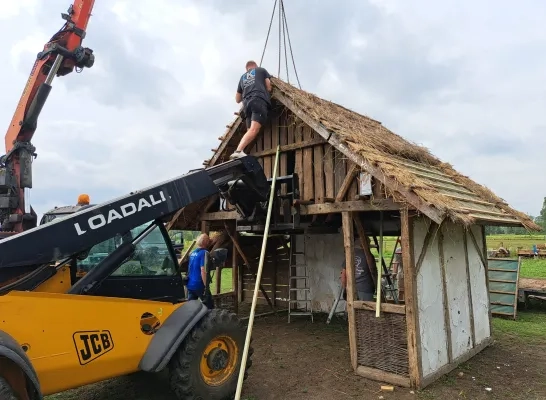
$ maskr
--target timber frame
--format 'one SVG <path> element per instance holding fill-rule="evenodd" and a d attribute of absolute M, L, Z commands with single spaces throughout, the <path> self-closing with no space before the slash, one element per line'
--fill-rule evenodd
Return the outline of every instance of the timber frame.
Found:
<path fill-rule="evenodd" d="M 482 350 L 491 343 L 491 320 L 484 225 L 522 226 L 521 218 L 504 203 L 492 203 L 440 171 L 411 160 L 397 160 L 398 165 L 407 167 L 410 173 L 429 180 L 427 184 L 439 190 L 444 196 L 460 202 L 462 213 L 474 217 L 474 223 L 467 224 L 449 219 L 449 210 L 426 201 L 410 186 L 400 185 L 378 165 L 369 162 L 343 139 L 333 126 L 294 102 L 293 97 L 279 80 L 273 79 L 272 107 L 269 120 L 256 140 L 246 151 L 257 158 L 269 180 L 272 176 L 276 147 L 280 147 L 279 180 L 259 299 L 269 313 L 287 309 L 290 285 L 288 274 L 290 237 L 294 235 L 342 234 L 347 271 L 347 306 L 351 367 L 357 375 L 406 387 L 423 388 Z M 216 306 L 234 309 L 249 299 L 253 289 L 263 225 L 242 221 L 232 205 L 222 203 L 218 195 L 178 211 L 168 224 L 168 228 L 221 232 L 214 245 L 228 247 L 231 257 L 233 291 L 220 294 L 221 269 L 216 271 Z M 357 300 L 353 274 L 355 236 L 364 250 L 377 288 L 378 267 L 370 249 L 380 235 L 400 237 L 403 277 L 399 282 L 400 301 L 394 302 L 381 295 L 380 316 L 376 317 L 377 303 Z M 204 166 L 212 166 L 227 160 L 244 133 L 244 122 L 236 112 L 237 117 L 220 139 L 221 143 Z M 465 319 L 458 322 L 468 328 L 468 344 L 458 341 L 461 334 L 452 322 L 456 318 Z M 436 360 L 427 358 L 433 351 L 443 355 Z M 385 358 L 381 351 L 390 351 L 397 356 Z M 181 261 L 182 266 L 191 247 Z"/>

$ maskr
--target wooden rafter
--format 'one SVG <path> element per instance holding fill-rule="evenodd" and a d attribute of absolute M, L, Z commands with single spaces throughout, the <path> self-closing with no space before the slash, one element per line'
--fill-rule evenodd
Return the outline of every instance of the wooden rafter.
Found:
<path fill-rule="evenodd" d="M 428 228 L 423 244 L 422 248 L 415 266 L 415 275 L 418 274 L 427 252 L 431 240 L 434 234 L 436 234 L 441 227 L 432 221 Z"/>
<path fill-rule="evenodd" d="M 348 172 L 344 179 L 340 188 L 336 196 L 335 201 L 338 202 L 342 201 L 351 185 L 356 177 L 358 171 L 357 170 L 357 165 L 352 163 L 350 168 Z"/>
<path fill-rule="evenodd" d="M 350 150 L 346 144 L 333 133 L 328 131 L 325 127 L 300 109 L 286 96 L 279 90 L 274 88 L 273 96 L 303 121 L 313 129 L 329 143 L 341 152 L 349 159 L 371 175 L 380 181 L 390 190 L 394 193 L 400 193 L 406 200 L 411 205 L 422 212 L 439 225 L 444 218 L 446 214 L 432 206 L 427 204 L 415 193 L 408 188 L 402 187 L 394 180 L 388 177 L 378 168 L 365 161 L 364 158 Z"/>
<path fill-rule="evenodd" d="M 223 136 L 223 140 L 219 146 L 216 152 L 208 162 L 207 165 L 210 166 L 214 166 L 226 148 L 232 138 L 237 131 L 242 121 L 241 117 L 239 115 L 229 129 L 227 133 Z"/>

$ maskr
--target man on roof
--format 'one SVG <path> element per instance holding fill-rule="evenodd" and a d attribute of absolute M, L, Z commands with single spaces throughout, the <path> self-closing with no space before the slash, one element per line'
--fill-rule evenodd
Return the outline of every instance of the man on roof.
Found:
<path fill-rule="evenodd" d="M 236 150 L 229 158 L 233 159 L 246 156 L 244 149 L 255 140 L 261 128 L 267 120 L 271 108 L 270 93 L 272 89 L 270 75 L 266 69 L 258 66 L 253 60 L 246 63 L 246 72 L 240 77 L 236 94 L 236 101 L 238 104 L 243 102 L 243 111 L 246 117 L 246 121 L 247 131 L 241 140 Z"/>

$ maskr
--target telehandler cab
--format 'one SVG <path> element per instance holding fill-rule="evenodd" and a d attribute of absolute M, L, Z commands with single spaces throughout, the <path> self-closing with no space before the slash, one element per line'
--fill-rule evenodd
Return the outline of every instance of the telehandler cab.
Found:
<path fill-rule="evenodd" d="M 174 399 L 231 399 L 235 392 L 245 339 L 245 329 L 235 314 L 224 310 L 206 308 L 207 301 L 186 300 L 184 285 L 175 254 L 164 224 L 179 209 L 218 193 L 222 198 L 235 206 L 244 220 L 259 221 L 265 214 L 270 184 L 255 157 L 249 156 L 195 171 L 99 205 L 88 207 L 0 241 L 0 400 L 36 400 L 50 394 L 138 371 L 157 372 L 168 369 Z M 85 275 L 78 277 L 69 272 L 74 260 L 89 261 L 90 267 Z M 89 260 L 89 249 L 102 243 L 108 243 L 100 260 Z M 225 261 L 228 250 L 218 249 L 212 253 L 212 269 Z M 164 238 L 163 254 L 146 246 L 152 236 L 156 249 L 158 235 Z M 252 364 L 249 357 L 246 368 Z"/>

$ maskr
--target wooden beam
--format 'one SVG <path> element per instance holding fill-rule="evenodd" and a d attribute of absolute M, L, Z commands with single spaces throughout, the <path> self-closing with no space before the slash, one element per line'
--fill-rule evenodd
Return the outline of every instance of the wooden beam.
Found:
<path fill-rule="evenodd" d="M 242 121 L 241 117 L 239 115 L 229 128 L 228 132 L 223 136 L 223 140 L 220 144 L 216 153 L 212 157 L 207 164 L 212 167 L 219 159 L 222 153 L 223 153 L 231 139 L 237 131 Z"/>
<path fill-rule="evenodd" d="M 216 279 L 216 294 L 220 294 L 221 292 L 221 274 L 222 268 L 218 267 L 216 267 L 215 275 Z"/>
<path fill-rule="evenodd" d="M 379 200 L 372 201 L 360 200 L 340 202 L 328 203 L 306 205 L 300 207 L 300 215 L 307 215 L 324 214 L 345 212 L 378 211 L 383 210 L 381 211 L 393 210 L 395 211 L 400 209 L 400 205 L 389 199 Z"/>
<path fill-rule="evenodd" d="M 417 275 L 418 274 L 425 257 L 427 251 L 431 240 L 433 235 L 434 234 L 438 232 L 438 230 L 439 226 L 431 220 L 431 225 L 429 225 L 424 241 L 418 260 L 415 267 L 415 275 Z"/>
<path fill-rule="evenodd" d="M 347 287 L 346 292 L 347 296 L 348 328 L 351 364 L 355 372 L 358 366 L 357 354 L 358 350 L 357 343 L 357 336 L 355 322 L 354 300 L 356 296 L 355 283 L 355 275 L 354 264 L 355 260 L 354 249 L 354 243 L 353 222 L 352 213 L 348 212 L 342 212 L 342 219 L 345 256 L 345 260 L 347 281 Z"/>
<path fill-rule="evenodd" d="M 167 224 L 166 226 L 166 230 L 169 231 L 176 222 L 185 209 L 183 208 L 182 208 L 178 210 Z"/>
<path fill-rule="evenodd" d="M 452 341 L 451 334 L 450 319 L 449 304 L 449 300 L 447 292 L 447 286 L 446 269 L 445 258 L 443 248 L 443 234 L 440 227 L 438 242 L 438 247 L 440 262 L 442 290 L 442 299 L 444 315 L 444 328 L 446 332 L 447 346 L 448 359 L 448 363 L 451 363 L 453 360 Z"/>
<path fill-rule="evenodd" d="M 335 201 L 338 202 L 342 201 L 351 185 L 356 177 L 358 171 L 357 170 L 357 165 L 352 163 L 348 171 L 336 196 Z"/>
<path fill-rule="evenodd" d="M 358 366 L 356 370 L 356 374 L 362 377 L 376 381 L 390 383 L 397 386 L 406 387 L 410 387 L 410 380 L 406 377 L 392 373 L 387 372 L 379 369 L 362 366 Z"/>
<path fill-rule="evenodd" d="M 388 303 L 381 303 L 381 312 L 389 313 L 402 314 L 402 315 L 406 314 L 406 306 L 404 305 Z M 369 301 L 354 301 L 354 309 L 359 309 L 376 312 L 376 303 Z"/>
<path fill-rule="evenodd" d="M 239 218 L 239 215 L 237 211 L 217 211 L 219 212 L 205 213 L 201 216 L 201 220 L 204 221 L 209 221 L 230 220 L 235 220 Z"/>
<path fill-rule="evenodd" d="M 476 344 L 475 329 L 475 324 L 473 308 L 473 301 L 471 284 L 470 273 L 470 269 L 468 252 L 467 233 L 465 227 L 461 227 L 463 234 L 463 240 L 465 260 L 466 274 L 466 279 L 468 295 L 469 305 L 469 314 L 471 330 L 472 346 L 473 348 Z"/>
<path fill-rule="evenodd" d="M 288 108 L 304 122 L 308 125 L 346 156 L 348 158 L 381 182 L 389 189 L 393 192 L 397 192 L 404 196 L 407 202 L 417 209 L 421 211 L 439 225 L 445 217 L 445 213 L 427 204 L 415 193 L 408 188 L 403 187 L 393 179 L 388 177 L 381 171 L 379 167 L 374 166 L 364 160 L 364 158 L 350 150 L 346 144 L 339 139 L 335 133 L 329 131 L 321 124 L 304 112 L 279 90 L 275 88 L 272 95 L 280 102 Z"/>
<path fill-rule="evenodd" d="M 238 314 L 238 304 L 242 301 L 241 297 L 241 293 L 239 285 L 239 277 L 238 258 L 238 254 L 234 243 L 232 243 L 232 288 L 235 294 L 234 305 L 234 312 Z M 235 230 L 235 236 L 237 236 L 237 232 Z"/>
<path fill-rule="evenodd" d="M 185 262 L 187 258 L 192 250 L 196 243 L 196 241 L 194 240 L 189 247 L 185 252 L 181 259 L 180 260 L 179 265 L 180 265 Z"/>
<path fill-rule="evenodd" d="M 252 271 L 250 262 L 242 250 L 237 238 L 231 234 L 230 230 L 226 222 L 225 224 L 225 228 L 233 243 L 236 249 L 246 265 L 248 270 L 253 274 L 254 279 L 258 279 L 256 273 Z M 262 285 L 260 283 L 260 289 L 269 306 L 274 310 L 274 306 Z"/>
<path fill-rule="evenodd" d="M 406 313 L 406 327 L 410 382 L 412 387 L 419 387 L 422 377 L 420 332 L 419 325 L 419 316 L 417 286 L 414 261 L 413 244 L 413 223 L 407 208 L 401 210 L 400 214 L 401 218 L 401 240 L 402 264 L 404 276 L 404 285 Z"/>
<path fill-rule="evenodd" d="M 482 239 L 483 253 L 482 253 L 477 245 L 476 239 L 472 233 L 472 237 L 476 247 L 476 251 L 483 257 L 486 287 L 488 298 L 488 303 L 489 325 L 489 331 L 491 336 L 492 330 L 491 332 L 492 326 L 492 315 L 490 294 L 489 281 L 489 276 L 488 272 L 489 270 L 487 252 L 487 248 L 485 228 L 483 225 L 481 228 Z M 471 234 L 472 232 L 470 229 L 469 231 Z"/>
<path fill-rule="evenodd" d="M 314 146 L 320 144 L 325 143 L 325 140 L 321 137 L 317 137 L 319 138 L 314 138 L 306 141 L 287 144 L 280 146 L 280 153 L 283 153 L 296 150 Z M 275 155 L 276 153 L 276 147 L 271 149 L 265 150 L 251 154 L 257 158 L 261 157 Z"/>
<path fill-rule="evenodd" d="M 479 256 L 485 268 L 486 264 L 487 265 L 486 257 L 482 252 L 482 251 L 479 246 L 474 234 L 473 233 L 471 229 L 469 229 L 468 232 L 471 239 L 475 248 L 475 249 Z M 486 247 L 485 249 L 484 248 L 486 254 Z"/>

